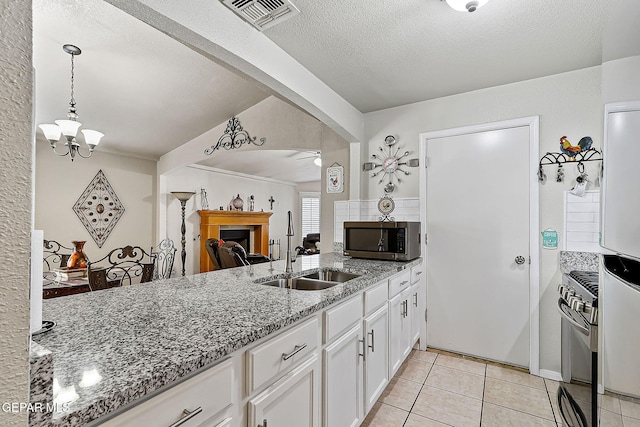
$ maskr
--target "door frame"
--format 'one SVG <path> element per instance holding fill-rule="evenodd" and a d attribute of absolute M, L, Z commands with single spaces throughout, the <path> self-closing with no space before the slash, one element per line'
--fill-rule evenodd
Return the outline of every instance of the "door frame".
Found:
<path fill-rule="evenodd" d="M 427 132 L 419 134 L 419 158 L 424 161 L 424 167 L 420 167 L 419 178 L 419 191 L 421 230 L 422 236 L 426 235 L 426 170 L 428 166 L 427 151 L 427 140 L 432 139 L 465 135 L 489 131 L 502 130 L 518 127 L 529 126 L 529 194 L 530 198 L 529 221 L 529 251 L 530 257 L 529 280 L 529 329 L 530 339 L 529 372 L 534 375 L 540 375 L 540 343 L 539 320 L 540 287 L 539 220 L 539 188 L 537 176 L 539 157 L 539 115 L 521 118 L 491 123 Z M 425 255 L 423 267 L 428 268 Z"/>

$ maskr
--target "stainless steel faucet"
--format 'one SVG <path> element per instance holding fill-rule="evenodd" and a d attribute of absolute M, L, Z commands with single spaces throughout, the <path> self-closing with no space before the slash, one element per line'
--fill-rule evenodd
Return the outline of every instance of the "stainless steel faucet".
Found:
<path fill-rule="evenodd" d="M 287 236 L 286 264 L 285 273 L 288 273 L 292 272 L 292 266 L 291 243 L 291 239 L 294 235 L 293 220 L 291 211 L 288 211 L 288 224 L 286 236 Z"/>

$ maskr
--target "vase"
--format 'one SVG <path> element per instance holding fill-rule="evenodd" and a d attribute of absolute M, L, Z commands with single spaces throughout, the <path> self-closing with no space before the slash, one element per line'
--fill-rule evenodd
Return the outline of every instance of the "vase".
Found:
<path fill-rule="evenodd" d="M 66 266 L 70 269 L 75 269 L 86 268 L 88 260 L 84 252 L 84 246 L 87 241 L 71 241 L 74 246 L 74 251 L 69 258 Z"/>

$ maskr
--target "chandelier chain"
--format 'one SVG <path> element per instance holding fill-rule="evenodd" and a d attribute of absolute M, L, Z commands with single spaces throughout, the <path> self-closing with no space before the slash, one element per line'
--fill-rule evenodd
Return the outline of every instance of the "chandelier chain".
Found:
<path fill-rule="evenodd" d="M 74 54 L 71 54 L 71 96 L 70 105 L 71 109 L 75 114 L 75 105 L 76 103 L 74 97 Z"/>

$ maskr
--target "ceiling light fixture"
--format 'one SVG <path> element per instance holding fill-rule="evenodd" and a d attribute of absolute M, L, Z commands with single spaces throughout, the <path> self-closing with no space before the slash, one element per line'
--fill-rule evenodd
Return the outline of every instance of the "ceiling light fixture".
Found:
<path fill-rule="evenodd" d="M 457 11 L 466 12 L 464 11 L 472 12 L 486 4 L 490 0 L 445 0 L 448 5 L 452 8 Z"/>
<path fill-rule="evenodd" d="M 100 132 L 94 130 L 84 129 L 82 130 L 89 153 L 85 156 L 79 151 L 80 145 L 76 140 L 76 136 L 81 123 L 77 121 L 78 115 L 75 107 L 76 103 L 74 96 L 74 56 L 81 54 L 81 50 L 75 45 L 65 44 L 62 49 L 67 53 L 71 55 L 71 97 L 69 105 L 69 110 L 67 114 L 67 120 L 56 120 L 54 124 L 44 124 L 38 125 L 49 142 L 54 153 L 59 156 L 64 156 L 69 155 L 73 162 L 76 155 L 85 158 L 89 158 L 104 135 Z M 63 144 L 67 147 L 67 151 L 63 153 L 56 152 L 56 144 L 60 139 L 62 133 L 67 141 Z"/>

